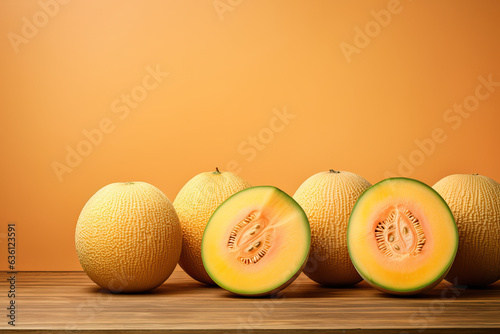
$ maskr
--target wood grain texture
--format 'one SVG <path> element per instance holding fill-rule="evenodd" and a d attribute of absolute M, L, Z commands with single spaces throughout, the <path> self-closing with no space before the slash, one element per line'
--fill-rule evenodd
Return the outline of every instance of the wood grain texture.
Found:
<path fill-rule="evenodd" d="M 373 289 L 363 282 L 350 289 L 333 289 L 320 286 L 302 275 L 291 285 L 273 298 L 244 298 L 233 295 L 219 288 L 206 286 L 197 282 L 177 268 L 167 282 L 157 289 L 147 294 L 110 294 L 100 289 L 82 272 L 18 272 L 17 277 L 16 305 L 17 309 L 16 330 L 30 330 L 31 334 L 51 331 L 96 333 L 105 329 L 107 333 L 116 332 L 139 333 L 146 331 L 150 333 L 188 333 L 202 330 L 206 333 L 224 333 L 228 332 L 249 333 L 317 333 L 326 331 L 333 332 L 366 333 L 496 333 L 500 332 L 500 281 L 484 289 L 457 289 L 444 282 L 423 296 L 407 298 L 390 296 Z M 4 314 L 7 303 L 6 275 L 4 271 L 1 297 Z M 7 334 L 12 327 L 7 325 L 6 316 L 0 326 Z"/>

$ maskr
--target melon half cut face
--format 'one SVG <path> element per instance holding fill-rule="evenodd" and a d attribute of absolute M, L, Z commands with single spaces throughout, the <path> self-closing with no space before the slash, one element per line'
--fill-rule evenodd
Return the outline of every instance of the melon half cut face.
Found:
<path fill-rule="evenodd" d="M 454 260 L 458 245 L 458 232 L 452 213 L 443 199 L 430 187 L 416 180 L 404 178 L 392 178 L 380 182 L 371 187 L 362 194 L 355 205 L 350 217 L 347 234 L 349 254 L 354 265 L 360 274 L 368 283 L 385 292 L 396 294 L 415 294 L 425 292 L 439 283 L 445 276 Z"/>
<path fill-rule="evenodd" d="M 311 237 L 309 223 L 303 210 L 290 196 L 275 187 L 267 186 L 250 187 L 237 193 L 221 204 L 211 217 L 204 232 L 202 243 L 202 256 L 204 267 L 212 279 L 221 287 L 236 294 L 252 296 L 266 295 L 279 291 L 291 283 L 301 272 L 308 258 Z"/>

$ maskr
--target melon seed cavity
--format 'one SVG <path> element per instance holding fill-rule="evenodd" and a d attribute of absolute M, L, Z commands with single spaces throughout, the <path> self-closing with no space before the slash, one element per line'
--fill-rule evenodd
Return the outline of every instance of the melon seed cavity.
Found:
<path fill-rule="evenodd" d="M 260 212 L 253 211 L 247 217 L 237 224 L 236 224 L 231 232 L 227 243 L 227 247 L 236 253 L 237 259 L 244 264 L 250 265 L 259 262 L 267 253 L 271 246 L 273 230 L 269 225 L 268 220 L 262 216 Z"/>
<path fill-rule="evenodd" d="M 379 222 L 374 231 L 379 250 L 389 258 L 393 260 L 401 260 L 409 256 L 416 256 L 421 252 L 426 240 L 424 232 L 418 219 L 406 208 L 399 206 L 388 212 L 390 213 Z"/>

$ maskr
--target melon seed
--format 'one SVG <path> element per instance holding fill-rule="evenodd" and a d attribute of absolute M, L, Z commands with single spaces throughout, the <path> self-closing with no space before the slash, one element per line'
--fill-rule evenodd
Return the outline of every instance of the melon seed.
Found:
<path fill-rule="evenodd" d="M 255 244 L 248 247 L 244 252 L 257 251 L 253 248 L 256 248 L 262 246 L 258 252 L 251 257 L 245 257 L 245 255 L 240 255 L 238 258 L 242 263 L 247 264 L 253 264 L 257 263 L 260 259 L 264 257 L 271 246 L 271 234 L 267 234 L 264 239 L 255 243 Z"/>

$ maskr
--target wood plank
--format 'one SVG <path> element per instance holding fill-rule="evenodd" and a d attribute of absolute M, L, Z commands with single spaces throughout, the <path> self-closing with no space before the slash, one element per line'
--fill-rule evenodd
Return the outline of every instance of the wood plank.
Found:
<path fill-rule="evenodd" d="M 302 275 L 289 287 L 273 298 L 245 298 L 234 295 L 216 287 L 208 287 L 193 280 L 180 269 L 176 269 L 170 278 L 159 288 L 147 294 L 110 294 L 96 286 L 83 272 L 21 272 L 17 273 L 16 314 L 16 330 L 23 329 L 35 333 L 47 331 L 58 331 L 96 333 L 102 330 L 131 333 L 147 331 L 152 334 L 164 332 L 177 333 L 202 330 L 206 333 L 240 332 L 244 333 L 257 332 L 290 333 L 331 331 L 357 333 L 365 332 L 386 333 L 424 332 L 429 333 L 500 333 L 500 281 L 484 289 L 458 289 L 445 282 L 426 294 L 415 297 L 396 297 L 384 294 L 372 288 L 363 282 L 352 288 L 338 289 L 322 287 Z M 3 284 L 2 297 L 2 307 L 6 315 L 7 291 Z M 0 328 L 6 330 L 12 329 L 4 316 Z"/>

